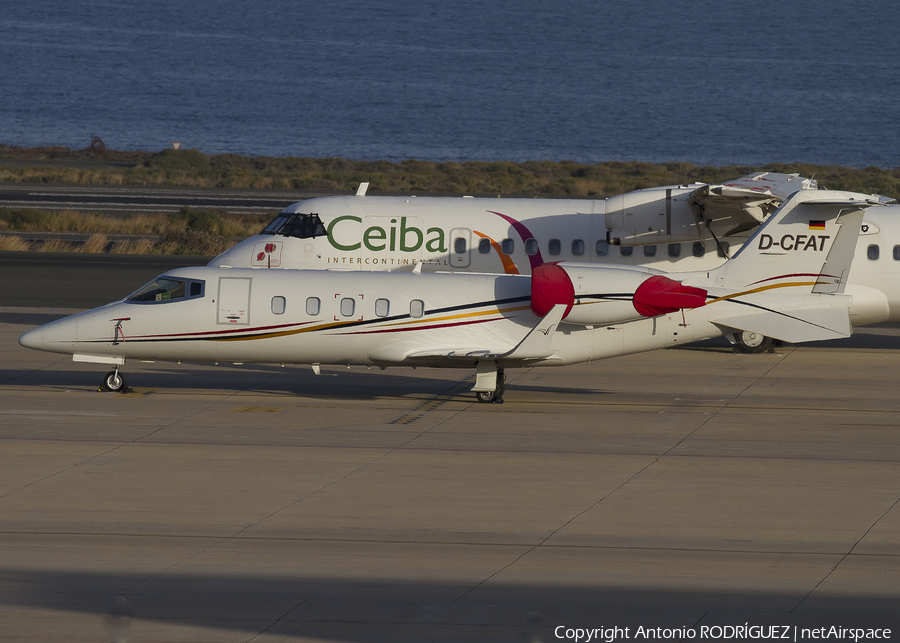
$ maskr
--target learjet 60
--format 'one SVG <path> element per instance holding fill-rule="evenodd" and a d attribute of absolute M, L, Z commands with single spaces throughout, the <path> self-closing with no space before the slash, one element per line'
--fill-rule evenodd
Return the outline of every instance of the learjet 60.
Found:
<path fill-rule="evenodd" d="M 128 359 L 151 360 L 473 368 L 477 375 L 473 389 L 482 403 L 502 399 L 505 368 L 558 366 L 662 348 L 749 330 L 790 342 L 838 338 L 850 335 L 849 297 L 843 294 L 865 208 L 876 202 L 854 193 L 803 190 L 786 199 L 731 260 L 712 270 L 664 274 L 648 268 L 606 266 L 573 262 L 546 262 L 533 268 L 530 275 L 502 274 L 237 269 L 220 267 L 184 268 L 168 272 L 123 300 L 46 324 L 20 336 L 22 346 L 71 355 L 75 361 L 115 365 L 103 382 L 108 390 L 122 390 L 125 381 L 118 368 Z"/>

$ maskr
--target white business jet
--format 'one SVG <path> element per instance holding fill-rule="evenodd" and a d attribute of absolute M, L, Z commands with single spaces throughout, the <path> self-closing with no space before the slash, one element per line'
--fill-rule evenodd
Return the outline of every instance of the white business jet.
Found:
<path fill-rule="evenodd" d="M 22 346 L 72 355 L 75 361 L 116 365 L 104 379 L 104 388 L 121 391 L 125 384 L 119 369 L 126 359 L 216 361 L 386 366 L 424 366 L 475 369 L 477 400 L 488 403 L 502 399 L 505 368 L 557 366 L 656 349 L 748 330 L 795 343 L 849 336 L 849 297 L 842 295 L 865 208 L 873 203 L 860 194 L 802 190 L 786 200 L 733 259 L 710 271 L 663 274 L 649 269 L 564 262 L 537 265 L 530 276 L 459 273 L 407 273 L 233 269 L 209 267 L 179 269 L 163 275 L 121 301 L 46 324 L 20 336 Z"/>
<path fill-rule="evenodd" d="M 599 200 L 565 199 L 506 199 L 431 197 L 365 197 L 365 183 L 355 197 L 327 197 L 298 202 L 284 209 L 264 230 L 215 258 L 209 265 L 229 267 L 408 271 L 421 264 L 424 271 L 443 270 L 526 274 L 546 261 L 575 261 L 608 265 L 639 266 L 668 272 L 713 269 L 735 252 L 783 200 L 798 190 L 817 190 L 817 181 L 792 174 L 758 172 L 719 185 L 695 184 L 650 188 Z M 853 326 L 900 320 L 900 207 L 869 212 L 865 220 L 847 290 L 853 297 L 850 314 Z M 743 352 L 763 352 L 771 346 L 772 338 L 748 331 L 726 337 Z M 892 200 L 872 195 L 881 204 Z"/>

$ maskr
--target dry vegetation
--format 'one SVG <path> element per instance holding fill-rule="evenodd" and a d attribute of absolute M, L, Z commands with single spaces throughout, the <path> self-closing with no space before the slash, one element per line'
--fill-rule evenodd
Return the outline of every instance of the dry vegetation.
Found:
<path fill-rule="evenodd" d="M 330 192 L 354 192 L 361 181 L 370 182 L 370 192 L 494 195 L 607 196 L 659 185 L 699 182 L 714 183 L 761 170 L 814 176 L 823 187 L 884 195 L 900 199 L 900 169 L 865 168 L 861 169 L 831 166 L 772 164 L 760 168 L 743 166 L 704 167 L 683 163 L 610 162 L 588 165 L 567 161 L 490 162 L 356 161 L 337 158 L 249 157 L 227 154 L 209 156 L 199 151 L 167 149 L 157 153 L 105 150 L 99 155 L 89 148 L 78 150 L 58 147 L 24 148 L 0 145 L 0 182 L 303 189 Z M 261 216 L 231 215 L 221 211 L 194 211 L 186 207 L 180 213 L 118 217 L 70 211 L 55 213 L 24 209 L 0 208 L 0 250 L 21 250 L 214 255 L 226 250 L 235 240 L 257 233 L 269 217 Z M 93 234 L 84 244 L 55 240 L 33 244 L 2 232 L 7 231 Z M 152 239 L 111 242 L 106 235 L 149 235 Z"/>
<path fill-rule="evenodd" d="M 233 239 L 242 239 L 257 233 L 270 218 L 264 215 L 230 215 L 218 211 L 182 209 L 179 213 L 120 217 L 71 211 L 53 212 L 19 208 L 0 208 L 0 250 L 72 252 L 109 252 L 121 254 L 169 254 L 216 255 L 233 245 Z M 42 232 L 88 234 L 92 235 L 83 244 L 55 239 L 41 242 L 29 242 L 14 236 L 1 234 L 5 232 Z M 106 235 L 152 235 L 152 239 L 110 241 Z"/>
<path fill-rule="evenodd" d="M 694 182 L 718 182 L 760 170 L 794 173 L 817 178 L 820 184 L 835 189 L 878 193 L 900 199 L 900 169 L 865 168 L 861 169 L 803 164 L 770 164 L 761 168 L 744 166 L 711 167 L 675 162 L 668 163 L 610 162 L 588 165 L 567 161 L 487 162 L 475 161 L 462 163 L 408 160 L 399 162 L 346 160 L 341 158 L 251 157 L 230 154 L 207 155 L 197 150 L 166 150 L 157 153 L 107 151 L 103 157 L 88 150 L 71 150 L 64 148 L 20 148 L 0 145 L 0 157 L 21 161 L 0 166 L 0 182 L 31 182 L 121 185 L 174 185 L 212 187 L 305 189 L 325 191 L 354 191 L 360 182 L 369 181 L 371 191 L 437 193 L 606 196 L 652 186 Z M 38 161 L 52 161 L 65 166 L 35 166 Z"/>

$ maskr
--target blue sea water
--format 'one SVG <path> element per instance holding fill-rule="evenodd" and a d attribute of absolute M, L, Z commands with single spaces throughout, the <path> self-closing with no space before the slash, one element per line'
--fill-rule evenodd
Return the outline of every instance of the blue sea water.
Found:
<path fill-rule="evenodd" d="M 361 159 L 516 160 L 540 159 L 681 161 L 710 164 L 791 162 L 900 167 L 900 7 L 895 0 L 760 2 L 657 0 L 438 0 L 218 1 L 0 0 L 0 143 L 86 147 L 96 134 L 111 148 L 158 150 L 176 141 L 209 153 L 231 152 L 255 155 L 338 156 Z"/>

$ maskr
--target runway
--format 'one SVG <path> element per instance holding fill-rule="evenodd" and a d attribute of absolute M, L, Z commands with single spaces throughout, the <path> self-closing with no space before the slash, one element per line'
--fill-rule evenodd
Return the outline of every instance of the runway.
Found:
<path fill-rule="evenodd" d="M 511 371 L 504 405 L 475 404 L 468 372 L 323 368 L 321 377 L 304 367 L 127 363 L 128 395 L 96 392 L 104 368 L 19 347 L 17 335 L 68 310 L 0 307 L 0 627 L 4 641 L 103 641 L 125 631 L 132 641 L 557 641 L 570 628 L 629 627 L 632 641 L 637 627 L 699 628 L 743 624 L 816 627 L 900 628 L 900 400 L 895 392 L 900 363 L 900 329 L 861 329 L 851 340 L 779 349 L 776 354 L 733 355 L 723 342 L 656 352 L 565 368 Z"/>
<path fill-rule="evenodd" d="M 186 206 L 196 210 L 219 209 L 236 214 L 252 214 L 269 213 L 273 215 L 288 205 L 297 201 L 330 194 L 319 191 L 299 190 L 217 188 L 205 188 L 170 186 L 106 186 L 90 185 L 8 183 L 0 185 L 0 206 L 11 208 L 32 208 L 49 211 L 71 210 L 112 214 L 149 214 L 177 212 Z"/>

